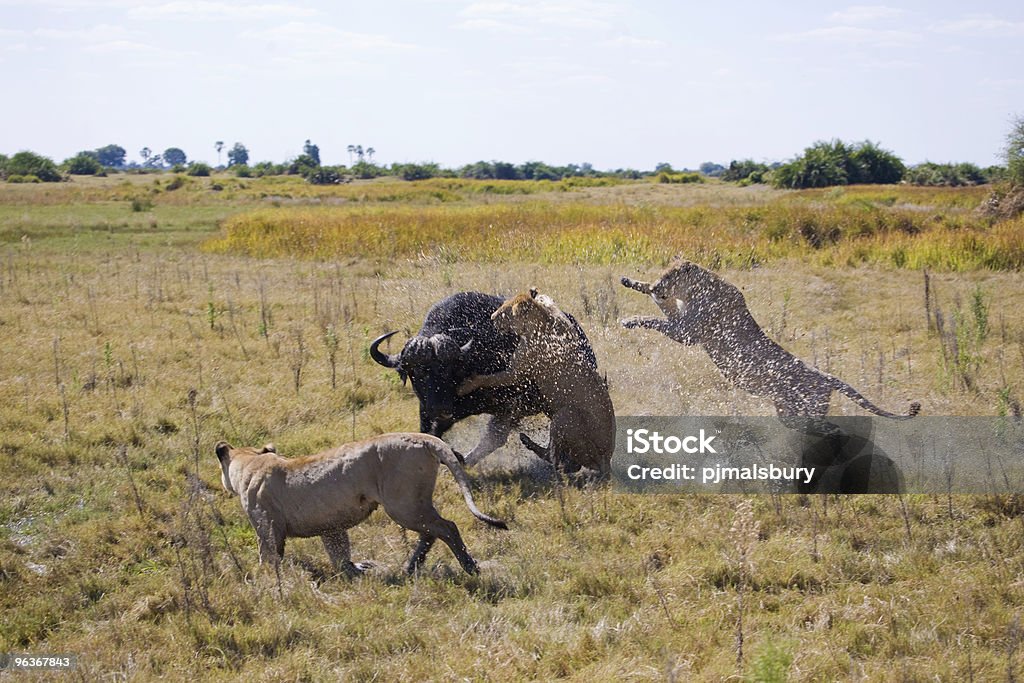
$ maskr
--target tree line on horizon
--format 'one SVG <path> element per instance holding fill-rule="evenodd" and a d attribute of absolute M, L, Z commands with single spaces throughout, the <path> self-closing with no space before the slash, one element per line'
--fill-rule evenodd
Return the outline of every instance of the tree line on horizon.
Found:
<path fill-rule="evenodd" d="M 111 172 L 146 173 L 168 171 L 206 177 L 216 170 L 226 170 L 242 178 L 296 174 L 312 184 L 329 184 L 387 176 L 413 181 L 438 177 L 489 180 L 559 180 L 576 177 L 651 178 L 663 183 L 704 182 L 708 177 L 745 185 L 761 183 L 788 189 L 814 188 L 858 184 L 892 184 L 902 182 L 918 185 L 941 186 L 976 185 L 1008 180 L 1015 185 L 1024 185 L 1024 115 L 1013 120 L 1004 154 L 1008 165 L 983 168 L 971 163 L 924 163 L 908 166 L 892 152 L 869 140 L 851 143 L 836 139 L 816 142 L 788 162 L 763 163 L 748 159 L 730 161 L 728 166 L 706 161 L 697 170 L 676 170 L 668 163 L 659 163 L 650 171 L 622 168 L 601 172 L 588 163 L 557 166 L 538 161 L 516 164 L 500 161 L 479 161 L 455 168 L 445 168 L 434 162 L 378 164 L 373 161 L 374 148 L 348 144 L 349 165 L 321 165 L 319 147 L 307 139 L 299 156 L 283 163 L 264 161 L 250 165 L 248 147 L 237 141 L 227 152 L 227 166 L 220 164 L 225 142 L 214 142 L 219 161 L 216 169 L 202 161 L 189 161 L 184 150 L 172 146 L 157 154 L 145 146 L 139 153 L 142 163 L 128 162 L 126 149 L 115 144 L 79 153 L 59 163 L 30 151 L 21 151 L 9 157 L 0 153 L 0 178 L 10 182 L 57 182 L 71 175 L 105 175 Z"/>

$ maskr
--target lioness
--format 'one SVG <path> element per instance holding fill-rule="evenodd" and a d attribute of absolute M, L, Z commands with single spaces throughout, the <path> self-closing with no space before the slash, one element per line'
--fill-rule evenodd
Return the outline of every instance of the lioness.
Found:
<path fill-rule="evenodd" d="M 862 408 L 877 415 L 894 419 L 910 419 L 919 413 L 920 404 L 913 401 L 907 414 L 899 415 L 880 409 L 845 382 L 804 363 L 766 336 L 752 316 L 739 289 L 715 274 L 693 263 L 683 260 L 669 268 L 654 285 L 622 277 L 622 285 L 651 296 L 666 318 L 636 316 L 620 321 L 625 328 L 643 328 L 655 330 L 684 345 L 701 345 L 725 377 L 736 386 L 756 395 L 771 399 L 780 417 L 823 417 L 827 414 L 832 392 L 838 391 L 850 398 Z"/>
<path fill-rule="evenodd" d="M 505 529 L 506 523 L 481 513 L 472 498 L 467 477 L 452 449 L 439 438 L 419 433 L 392 433 L 348 444 L 313 455 L 288 459 L 278 456 L 273 447 L 237 449 L 222 441 L 215 447 L 222 471 L 222 484 L 229 493 L 238 494 L 257 535 L 261 563 L 266 560 L 276 567 L 283 556 L 286 538 L 320 536 L 334 569 L 353 577 L 363 570 L 351 562 L 348 529 L 365 520 L 379 506 L 400 526 L 419 533 L 419 542 L 406 566 L 407 573 L 414 573 L 437 538 L 444 540 L 467 573 L 477 573 L 477 564 L 468 553 L 455 523 L 440 517 L 432 502 L 439 461 L 451 471 L 472 514 L 489 525 Z"/>
<path fill-rule="evenodd" d="M 525 434 L 519 434 L 522 443 L 539 456 L 568 473 L 584 467 L 597 470 L 602 478 L 608 476 L 615 438 L 615 417 L 606 382 L 592 365 L 584 361 L 591 346 L 583 333 L 550 298 L 532 289 L 508 300 L 491 315 L 497 330 L 515 332 L 521 338 L 507 370 L 489 375 L 475 375 L 463 381 L 457 392 L 462 396 L 480 388 L 532 383 L 538 388 L 550 420 L 549 443 L 547 447 L 540 446 Z"/>

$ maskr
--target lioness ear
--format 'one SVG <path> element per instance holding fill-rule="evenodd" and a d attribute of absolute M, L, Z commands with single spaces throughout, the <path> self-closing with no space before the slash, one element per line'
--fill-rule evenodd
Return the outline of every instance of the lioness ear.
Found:
<path fill-rule="evenodd" d="M 531 298 L 536 299 L 539 293 L 536 287 L 532 287 L 529 291 Z"/>
<path fill-rule="evenodd" d="M 276 453 L 276 448 L 273 443 L 269 443 L 264 445 L 259 454 L 272 453 Z"/>
<path fill-rule="evenodd" d="M 215 447 L 215 451 L 217 456 L 220 461 L 223 461 L 229 454 L 232 449 L 231 445 L 225 441 L 222 441 L 217 443 Z"/>

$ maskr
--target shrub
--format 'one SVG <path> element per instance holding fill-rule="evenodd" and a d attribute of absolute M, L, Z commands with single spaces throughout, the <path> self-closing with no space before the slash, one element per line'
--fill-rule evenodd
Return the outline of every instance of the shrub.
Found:
<path fill-rule="evenodd" d="M 435 163 L 422 163 L 418 164 L 408 163 L 406 164 L 396 164 L 392 166 L 392 173 L 404 180 L 409 181 L 423 180 L 435 177 L 439 174 L 439 166 Z"/>
<path fill-rule="evenodd" d="M 308 154 L 302 154 L 292 161 L 288 166 L 287 173 L 291 175 L 301 175 L 304 177 L 309 173 L 320 167 L 319 160 Z"/>
<path fill-rule="evenodd" d="M 179 189 L 185 185 L 187 181 L 185 177 L 181 175 L 175 175 L 168 183 L 166 186 L 166 191 L 173 191 Z"/>
<path fill-rule="evenodd" d="M 236 176 L 240 178 L 249 178 L 254 177 L 251 168 L 247 165 L 243 164 L 239 164 L 231 167 Z"/>
<path fill-rule="evenodd" d="M 342 180 L 341 175 L 336 168 L 330 167 L 319 167 L 309 169 L 303 174 L 308 183 L 316 185 L 339 184 Z"/>
<path fill-rule="evenodd" d="M 362 179 L 367 179 L 374 178 L 386 175 L 385 169 L 375 164 L 363 161 L 359 161 L 351 167 L 351 173 L 356 177 Z"/>
<path fill-rule="evenodd" d="M 702 174 L 693 172 L 685 173 L 671 173 L 662 171 L 657 176 L 657 183 L 681 184 L 694 183 L 702 183 L 706 181 Z"/>
<path fill-rule="evenodd" d="M 74 157 L 70 158 L 63 163 L 68 173 L 74 175 L 97 175 L 103 172 L 103 167 L 95 157 L 94 153 L 85 152 L 81 152 Z"/>
<path fill-rule="evenodd" d="M 131 210 L 134 212 L 144 212 L 152 210 L 154 206 L 153 201 L 148 198 L 133 198 L 131 204 Z"/>
<path fill-rule="evenodd" d="M 282 164 L 277 164 L 267 161 L 256 163 L 251 169 L 253 173 L 256 177 L 272 176 L 277 175 L 283 175 L 291 169 Z"/>
<path fill-rule="evenodd" d="M 1004 151 L 1007 163 L 1007 172 L 1008 180 L 1013 184 L 1024 187 L 1024 115 L 1017 117 L 1013 120 L 1011 130 L 1007 137 L 1007 143 Z"/>
<path fill-rule="evenodd" d="M 12 183 L 38 183 L 42 181 L 36 176 L 32 174 L 25 175 L 17 174 L 12 174 L 7 177 L 7 182 Z"/>
<path fill-rule="evenodd" d="M 201 162 L 192 162 L 188 168 L 187 174 L 191 176 L 207 177 L 211 175 L 211 168 L 208 164 Z"/>
<path fill-rule="evenodd" d="M 900 182 L 905 172 L 906 168 L 902 161 L 891 152 L 880 148 L 877 144 L 870 141 L 865 141 L 857 145 L 853 145 L 848 166 L 851 173 L 850 183 L 881 184 L 892 184 Z"/>
<path fill-rule="evenodd" d="M 974 164 L 968 163 L 953 164 L 949 163 L 940 164 L 931 162 L 925 162 L 909 168 L 904 177 L 910 184 L 926 186 L 946 186 L 951 187 L 983 184 L 989 181 L 988 175 Z"/>
<path fill-rule="evenodd" d="M 37 180 L 31 182 L 56 182 L 63 179 L 55 163 L 50 159 L 29 151 L 23 151 L 15 154 L 5 163 L 5 172 L 10 175 L 35 176 Z"/>
<path fill-rule="evenodd" d="M 739 161 L 735 160 L 731 161 L 729 166 L 720 176 L 723 180 L 736 182 L 747 180 L 753 183 L 760 183 L 764 181 L 764 177 L 770 168 L 767 165 L 748 159 Z"/>
<path fill-rule="evenodd" d="M 776 169 L 772 176 L 772 183 L 778 187 L 796 189 L 813 188 L 862 183 L 874 183 L 889 184 L 899 182 L 903 175 L 905 168 L 902 161 L 892 153 L 869 141 L 849 145 L 840 140 L 833 140 L 829 142 L 820 141 L 805 149 L 802 156 Z"/>

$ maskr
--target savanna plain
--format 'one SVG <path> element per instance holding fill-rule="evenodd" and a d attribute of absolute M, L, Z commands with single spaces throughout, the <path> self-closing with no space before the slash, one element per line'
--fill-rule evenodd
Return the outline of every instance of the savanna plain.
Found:
<path fill-rule="evenodd" d="M 1024 674 L 1024 500 L 1011 496 L 845 496 L 627 495 L 605 485 L 565 486 L 515 439 L 470 472 L 479 508 L 509 521 L 510 531 L 488 529 L 470 517 L 450 476 L 442 470 L 435 499 L 441 514 L 456 521 L 482 573 L 465 575 L 445 546 L 435 546 L 421 575 L 406 578 L 401 569 L 416 541 L 379 511 L 352 531 L 353 557 L 375 565 L 359 580 L 335 578 L 319 540 L 289 540 L 280 579 L 258 565 L 255 536 L 236 499 L 222 490 L 213 445 L 222 438 L 238 446 L 274 442 L 282 455 L 301 455 L 380 432 L 417 430 L 417 400 L 396 374 L 368 359 L 368 342 L 385 331 L 400 330 L 388 351 L 417 330 L 430 304 L 456 291 L 475 290 L 509 295 L 535 285 L 577 318 L 590 337 L 618 414 L 770 415 L 771 405 L 730 386 L 700 350 L 618 324 L 624 316 L 656 313 L 651 301 L 618 285 L 620 275 L 652 281 L 677 254 L 714 269 L 743 289 L 751 310 L 768 334 L 802 358 L 842 378 L 884 408 L 900 412 L 917 399 L 924 415 L 1019 415 L 1024 383 L 1024 219 L 994 220 L 979 212 L 989 189 L 876 186 L 793 192 L 724 184 L 661 185 L 648 182 L 372 181 L 317 188 L 293 178 L 188 178 L 163 174 L 80 178 L 57 184 L 0 186 L 0 652 L 77 654 L 69 680 L 487 680 L 1014 681 Z M 471 449 L 483 422 L 470 418 L 447 435 L 457 449 Z M 833 414 L 859 414 L 856 406 L 837 394 Z M 547 440 L 540 416 L 525 425 L 535 439 Z M 0 672 L 0 678 L 52 678 L 52 673 Z"/>

